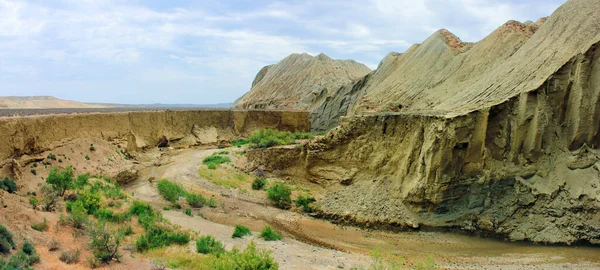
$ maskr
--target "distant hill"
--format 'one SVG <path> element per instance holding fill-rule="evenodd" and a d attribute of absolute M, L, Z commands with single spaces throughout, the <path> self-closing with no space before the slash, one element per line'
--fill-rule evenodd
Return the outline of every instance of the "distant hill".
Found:
<path fill-rule="evenodd" d="M 233 103 L 207 104 L 164 104 L 160 103 L 152 104 L 121 104 L 99 103 L 85 103 L 76 101 L 64 100 L 49 96 L 7 96 L 3 97 L 0 97 L 0 109 L 54 109 L 77 108 L 228 108 L 232 107 Z"/>
<path fill-rule="evenodd" d="M 75 101 L 65 100 L 60 99 L 50 96 L 9 96 L 5 97 L 0 97 L 0 108 L 9 109 L 37 109 L 60 108 L 106 108 L 110 106 L 107 106 L 96 104 L 89 104 Z"/>
<path fill-rule="evenodd" d="M 251 90 L 235 102 L 234 107 L 248 109 L 292 109 L 311 110 L 321 104 L 326 98 L 335 94 L 342 86 L 353 83 L 372 71 L 367 66 L 352 60 L 335 60 L 324 54 L 313 56 L 305 54 L 292 54 L 274 65 L 266 66 L 260 70 L 252 84 Z"/>

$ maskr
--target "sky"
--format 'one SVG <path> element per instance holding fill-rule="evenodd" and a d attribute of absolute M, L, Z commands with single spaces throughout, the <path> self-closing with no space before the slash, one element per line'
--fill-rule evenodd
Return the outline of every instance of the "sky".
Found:
<path fill-rule="evenodd" d="M 296 0 L 278 1 L 256 0 L 29 0 L 0 0 L 0 96 L 12 96 L 49 95 L 64 99 L 91 102 L 134 104 L 168 103 L 173 104 L 211 104 L 232 102 L 249 90 L 255 75 L 263 66 L 276 63 L 290 54 L 306 52 L 315 55 L 322 52 L 335 59 L 354 59 L 374 69 L 382 58 L 390 52 L 403 52 L 412 44 L 422 42 L 437 30 L 443 28 L 448 29 L 464 41 L 477 42 L 508 20 L 533 21 L 550 14 L 566 0 Z"/>

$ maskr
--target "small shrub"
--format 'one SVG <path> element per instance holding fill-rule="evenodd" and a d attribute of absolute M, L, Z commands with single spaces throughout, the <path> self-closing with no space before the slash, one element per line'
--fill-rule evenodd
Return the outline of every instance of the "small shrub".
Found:
<path fill-rule="evenodd" d="M 207 204 L 210 208 L 217 208 L 218 206 L 217 201 L 213 198 L 212 197 L 208 199 Z"/>
<path fill-rule="evenodd" d="M 126 236 L 132 235 L 134 233 L 133 229 L 130 225 L 128 226 L 123 230 L 123 234 Z"/>
<path fill-rule="evenodd" d="M 13 235 L 12 234 L 5 226 L 1 225 L 0 226 L 0 253 L 8 254 L 11 250 L 16 248 L 16 245 L 13 239 Z"/>
<path fill-rule="evenodd" d="M 59 260 L 67 264 L 73 264 L 79 262 L 80 252 L 78 249 L 75 251 L 68 251 L 62 252 L 59 258 Z"/>
<path fill-rule="evenodd" d="M 89 174 L 87 173 L 79 175 L 78 176 L 75 182 L 75 188 L 80 189 L 87 185 L 88 185 L 89 181 Z"/>
<path fill-rule="evenodd" d="M 2 189 L 10 193 L 16 193 L 17 189 L 17 186 L 14 180 L 13 180 L 6 177 L 1 181 L 0 182 L 0 189 Z"/>
<path fill-rule="evenodd" d="M 282 239 L 282 235 L 274 230 L 269 226 L 265 226 L 267 227 L 264 227 L 260 234 L 260 237 L 264 239 L 266 241 L 275 241 L 280 240 Z"/>
<path fill-rule="evenodd" d="M 47 221 L 45 217 L 43 220 L 43 222 L 39 223 L 32 224 L 31 227 L 33 229 L 39 231 L 46 231 L 48 228 Z"/>
<path fill-rule="evenodd" d="M 92 144 L 90 144 L 90 146 L 89 150 L 93 152 L 97 150 L 96 149 L 94 145 Z"/>
<path fill-rule="evenodd" d="M 167 211 L 172 209 L 168 206 L 163 206 L 163 210 Z"/>
<path fill-rule="evenodd" d="M 48 185 L 44 185 L 41 189 L 42 195 L 41 201 L 40 203 L 44 211 L 54 211 L 57 205 L 58 200 L 60 197 L 60 195 L 52 189 L 52 187 Z"/>
<path fill-rule="evenodd" d="M 185 214 L 189 216 L 193 216 L 192 211 L 190 208 L 186 208 L 184 211 Z"/>
<path fill-rule="evenodd" d="M 236 225 L 234 231 L 232 235 L 232 238 L 241 238 L 245 236 L 250 235 L 252 234 L 249 228 L 242 225 Z"/>
<path fill-rule="evenodd" d="M 61 170 L 57 168 L 52 168 L 46 180 L 46 183 L 50 184 L 59 196 L 63 196 L 66 190 L 72 187 L 74 179 L 74 173 L 71 165 L 66 168 Z"/>
<path fill-rule="evenodd" d="M 23 244 L 22 250 L 26 253 L 26 254 L 31 255 L 35 253 L 35 249 L 34 245 L 27 240 L 25 240 Z"/>
<path fill-rule="evenodd" d="M 215 170 L 217 169 L 217 165 L 213 163 L 210 163 L 207 165 L 208 169 Z"/>
<path fill-rule="evenodd" d="M 37 171 L 35 169 L 31 169 L 31 171 L 30 171 L 34 176 L 37 175 Z"/>
<path fill-rule="evenodd" d="M 36 209 L 39 204 L 40 204 L 39 200 L 35 197 L 30 197 L 29 200 L 29 204 L 33 207 L 31 208 Z"/>
<path fill-rule="evenodd" d="M 302 207 L 303 211 L 307 213 L 312 213 L 314 210 L 311 205 L 311 203 L 316 202 L 315 198 L 309 195 L 300 195 L 295 201 L 295 205 L 298 207 Z"/>
<path fill-rule="evenodd" d="M 185 195 L 186 193 L 184 189 L 179 185 L 171 182 L 169 180 L 163 179 L 159 181 L 157 186 L 158 188 L 159 193 L 163 198 L 172 203 L 175 204 L 179 198 L 180 197 Z"/>
<path fill-rule="evenodd" d="M 87 212 L 87 214 L 93 214 L 99 209 L 102 207 L 102 196 L 98 190 L 90 189 L 91 190 L 86 190 L 82 192 L 80 196 L 77 199 L 77 201 L 81 202 Z"/>
<path fill-rule="evenodd" d="M 55 251 L 60 249 L 60 243 L 58 241 L 54 240 L 53 239 L 50 243 L 49 247 L 49 251 Z"/>
<path fill-rule="evenodd" d="M 212 236 L 208 235 L 209 236 L 204 236 L 197 240 L 196 243 L 197 252 L 203 254 L 213 254 L 217 255 L 221 254 L 226 251 L 225 250 L 222 243 L 219 241 L 215 240 Z"/>
<path fill-rule="evenodd" d="M 122 256 L 118 252 L 120 245 L 122 237 L 119 233 L 111 231 L 107 229 L 104 223 L 98 223 L 90 229 L 89 233 L 91 237 L 92 241 L 90 245 L 92 251 L 95 258 L 104 263 L 110 263 L 113 259 L 118 259 Z"/>
<path fill-rule="evenodd" d="M 252 184 L 252 189 L 255 190 L 260 190 L 264 189 L 267 183 L 267 180 L 264 178 L 258 178 L 254 180 Z"/>
<path fill-rule="evenodd" d="M 88 160 L 89 162 L 90 158 L 88 155 L 85 155 L 84 159 L 85 157 L 85 160 Z"/>
<path fill-rule="evenodd" d="M 277 182 L 270 187 L 267 191 L 267 197 L 273 204 L 279 208 L 284 209 L 290 209 L 292 201 L 290 196 L 291 194 L 291 190 L 288 186 L 283 183 Z"/>
<path fill-rule="evenodd" d="M 4 269 L 30 269 L 29 265 L 30 266 L 35 263 L 39 261 L 40 259 L 38 254 L 34 252 L 31 254 L 27 254 L 25 251 L 21 250 L 11 257 Z"/>
<path fill-rule="evenodd" d="M 185 196 L 188 203 L 191 207 L 195 208 L 199 208 L 203 207 L 206 203 L 206 199 L 201 195 L 192 193 L 187 193 Z"/>
<path fill-rule="evenodd" d="M 178 244 L 186 244 L 190 241 L 190 237 L 188 233 L 181 231 L 174 231 L 170 229 L 154 224 L 150 224 L 150 226 L 146 226 L 146 233 L 137 238 L 136 245 L 136 249 L 141 252 L 151 249 L 156 248 L 167 246 L 173 243 Z"/>
<path fill-rule="evenodd" d="M 245 250 L 241 251 L 237 249 L 233 249 L 231 252 L 227 252 L 223 254 L 216 259 L 212 261 L 211 269 L 252 269 L 271 270 L 275 270 L 279 268 L 278 264 L 271 255 L 271 251 L 257 249 L 255 244 L 252 241 L 246 248 Z"/>
<path fill-rule="evenodd" d="M 131 219 L 131 215 L 129 212 L 119 213 L 116 214 L 111 210 L 105 208 L 101 208 L 96 211 L 95 210 L 94 217 L 98 219 L 115 223 L 122 223 Z"/>
<path fill-rule="evenodd" d="M 87 211 L 83 205 L 82 201 L 77 201 L 71 205 L 71 212 L 68 217 L 68 219 L 69 223 L 73 225 L 74 228 L 79 229 L 83 229 L 88 221 L 88 215 Z"/>
<path fill-rule="evenodd" d="M 267 129 L 262 129 L 257 131 L 251 135 L 248 139 L 251 144 L 251 148 L 266 148 L 278 145 L 285 145 L 294 144 L 296 139 L 294 134 L 290 132 L 283 132 L 275 130 Z"/>

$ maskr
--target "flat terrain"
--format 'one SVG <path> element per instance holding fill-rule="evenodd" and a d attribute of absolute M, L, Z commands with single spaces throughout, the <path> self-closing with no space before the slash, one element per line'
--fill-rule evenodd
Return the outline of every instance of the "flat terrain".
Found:
<path fill-rule="evenodd" d="M 44 109 L 0 109 L 0 117 L 28 116 L 37 115 L 69 114 L 90 113 L 104 113 L 125 112 L 148 111 L 182 110 L 214 110 L 220 108 L 194 107 L 125 107 L 121 108 L 66 108 Z M 221 108 L 224 109 L 229 109 L 227 108 Z"/>

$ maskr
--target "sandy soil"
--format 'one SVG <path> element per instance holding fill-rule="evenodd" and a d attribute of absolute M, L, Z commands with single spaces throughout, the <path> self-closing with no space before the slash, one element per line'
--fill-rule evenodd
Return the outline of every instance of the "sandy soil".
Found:
<path fill-rule="evenodd" d="M 274 249 L 273 255 L 283 269 L 312 269 L 328 269 L 343 268 L 348 269 L 353 266 L 368 266 L 371 260 L 368 254 L 377 247 L 381 247 L 383 251 L 406 257 L 407 265 L 414 265 L 425 260 L 429 256 L 434 259 L 438 266 L 447 269 L 560 269 L 564 268 L 593 269 L 600 268 L 600 249 L 589 247 L 540 246 L 522 243 L 513 243 L 492 239 L 486 239 L 449 233 L 433 232 L 407 232 L 397 233 L 361 230 L 357 228 L 340 226 L 296 212 L 280 210 L 270 206 L 264 198 L 264 191 L 252 191 L 248 183 L 242 185 L 237 189 L 225 188 L 199 176 L 197 172 L 203 158 L 212 154 L 218 149 L 188 149 L 157 153 L 148 153 L 147 169 L 142 170 L 142 179 L 153 178 L 157 180 L 163 178 L 179 183 L 191 190 L 217 198 L 221 206 L 215 209 L 205 208 L 199 210 L 205 217 L 189 217 L 177 211 L 165 211 L 163 215 L 174 223 L 198 231 L 202 234 L 210 234 L 222 241 L 229 247 L 246 244 L 253 238 L 259 247 Z M 256 238 L 256 232 L 251 239 L 233 240 L 231 236 L 234 224 L 243 224 L 258 232 L 266 223 L 285 233 L 285 240 L 280 242 L 265 242 Z M 163 205 L 169 204 L 159 197 L 154 183 L 146 180 L 140 180 L 126 188 L 133 191 L 136 197 Z M 233 162 L 237 164 L 243 163 L 243 157 L 238 159 L 234 155 Z M 319 188 L 312 186 L 300 186 L 315 192 Z M 232 153 L 240 150 L 230 149 Z"/>

